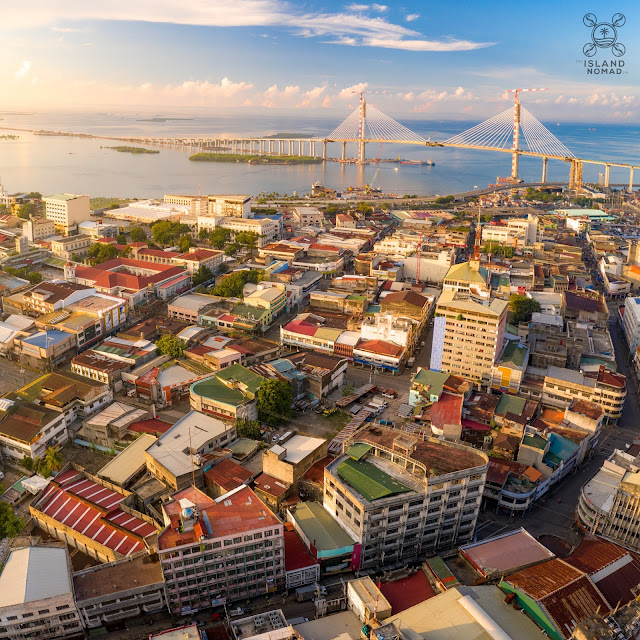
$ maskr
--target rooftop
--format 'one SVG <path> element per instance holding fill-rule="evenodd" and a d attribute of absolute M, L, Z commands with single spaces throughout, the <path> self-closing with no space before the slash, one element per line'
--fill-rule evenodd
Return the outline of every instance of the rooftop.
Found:
<path fill-rule="evenodd" d="M 300 462 L 326 443 L 326 440 L 322 438 L 317 438 L 296 434 L 280 446 L 286 450 L 285 461 L 292 464 L 296 464 Z"/>
<path fill-rule="evenodd" d="M 86 570 L 73 573 L 73 582 L 76 600 L 80 602 L 113 594 L 130 589 L 153 585 L 162 584 L 164 580 L 161 565 L 157 556 L 144 555 L 105 565 L 99 565 Z"/>
<path fill-rule="evenodd" d="M 498 362 L 501 366 L 510 365 L 514 368 L 521 369 L 525 366 L 527 356 L 529 352 L 529 348 L 526 346 L 521 344 L 514 340 L 508 340 Z"/>
<path fill-rule="evenodd" d="M 413 491 L 408 487 L 366 460 L 355 460 L 348 457 L 336 467 L 337 474 L 368 501 L 379 499 L 402 493 Z"/>
<path fill-rule="evenodd" d="M 253 475 L 252 472 L 230 459 L 223 459 L 217 464 L 213 466 L 205 472 L 205 480 L 207 484 L 214 484 L 220 486 L 225 493 L 247 483 Z"/>
<path fill-rule="evenodd" d="M 296 531 L 284 531 L 285 555 L 285 569 L 287 572 L 296 570 L 318 564 L 300 538 Z"/>
<path fill-rule="evenodd" d="M 260 490 L 272 496 L 277 497 L 281 496 L 289 490 L 291 486 L 290 484 L 265 473 L 262 473 L 255 478 L 254 485 L 256 490 Z"/>
<path fill-rule="evenodd" d="M 346 547 L 353 547 L 355 541 L 340 526 L 336 520 L 323 508 L 322 504 L 315 502 L 301 502 L 290 509 L 293 518 L 307 539 L 315 546 L 319 553 L 339 550 Z"/>
<path fill-rule="evenodd" d="M 156 441 L 155 437 L 146 433 L 142 433 L 134 442 L 129 445 L 114 458 L 98 471 L 98 476 L 116 484 L 122 486 L 145 466 L 145 450 Z"/>
<path fill-rule="evenodd" d="M 0 575 L 0 608 L 20 605 L 64 595 L 73 597 L 66 548 L 35 546 L 11 550 Z"/>

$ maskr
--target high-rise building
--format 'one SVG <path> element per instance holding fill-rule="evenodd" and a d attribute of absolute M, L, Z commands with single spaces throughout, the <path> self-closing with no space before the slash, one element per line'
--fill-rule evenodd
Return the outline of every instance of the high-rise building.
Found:
<path fill-rule="evenodd" d="M 323 505 L 339 523 L 361 546 L 360 570 L 373 569 L 395 562 L 405 561 L 471 541 L 479 510 L 488 467 L 488 457 L 482 452 L 463 445 L 432 439 L 425 441 L 409 434 L 380 427 L 368 427 L 353 437 L 345 446 L 345 453 L 325 467 Z"/>
<path fill-rule="evenodd" d="M 469 297 L 463 293 L 444 291 L 437 302 L 435 315 L 440 317 L 439 323 L 445 331 L 434 333 L 431 361 L 441 363 L 440 367 L 441 371 L 457 375 L 472 381 L 480 387 L 490 387 L 492 380 L 492 370 L 498 356 L 502 353 L 507 313 L 507 302 L 499 299 L 487 300 Z"/>
<path fill-rule="evenodd" d="M 45 218 L 54 222 L 56 231 L 65 235 L 69 235 L 70 231 L 77 231 L 77 224 L 90 219 L 90 199 L 88 195 L 79 195 L 73 194 L 61 193 L 43 198 L 45 210 Z"/>

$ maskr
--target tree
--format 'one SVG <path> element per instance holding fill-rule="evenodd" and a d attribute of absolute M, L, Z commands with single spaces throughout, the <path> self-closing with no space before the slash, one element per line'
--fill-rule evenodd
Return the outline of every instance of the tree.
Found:
<path fill-rule="evenodd" d="M 96 243 L 89 247 L 88 254 L 94 264 L 101 263 L 118 256 L 118 250 L 115 244 L 100 243 Z"/>
<path fill-rule="evenodd" d="M 361 202 L 356 206 L 356 210 L 366 216 L 366 215 L 370 215 L 374 212 L 373 207 L 365 202 Z"/>
<path fill-rule="evenodd" d="M 41 200 L 42 199 L 42 195 L 40 192 L 34 191 L 35 192 L 31 192 L 28 194 L 28 198 L 31 199 Z"/>
<path fill-rule="evenodd" d="M 207 229 L 203 228 L 199 230 L 198 235 L 199 240 L 204 242 L 208 240 L 209 238 L 209 232 Z"/>
<path fill-rule="evenodd" d="M 209 240 L 212 247 L 216 249 L 223 249 L 231 237 L 231 233 L 228 229 L 224 229 L 219 227 L 213 230 L 209 233 Z"/>
<path fill-rule="evenodd" d="M 182 356 L 184 352 L 184 343 L 174 335 L 166 334 L 159 338 L 159 340 L 155 343 L 160 354 L 167 355 L 172 358 L 178 358 Z"/>
<path fill-rule="evenodd" d="M 116 236 L 116 240 L 118 244 L 122 245 L 126 245 L 127 243 L 127 241 L 126 234 L 119 234 Z"/>
<path fill-rule="evenodd" d="M 160 244 L 171 244 L 173 237 L 173 230 L 174 224 L 169 221 L 158 221 L 151 226 L 151 229 L 154 241 Z"/>
<path fill-rule="evenodd" d="M 268 379 L 263 382 L 258 390 L 257 401 L 258 416 L 261 421 L 274 426 L 279 425 L 290 418 L 292 414 L 292 390 L 289 383 L 278 379 Z"/>
<path fill-rule="evenodd" d="M 7 538 L 13 538 L 19 535 L 24 525 L 24 524 L 21 518 L 17 517 L 12 507 L 7 502 L 0 502 L 0 539 Z"/>
<path fill-rule="evenodd" d="M 260 427 L 260 423 L 256 420 L 250 420 L 242 419 L 237 421 L 236 428 L 238 436 L 256 440 L 260 440 L 262 433 Z"/>
<path fill-rule="evenodd" d="M 201 266 L 192 276 L 192 282 L 193 286 L 197 286 L 202 284 L 214 278 L 213 272 L 209 268 L 205 266 Z"/>
<path fill-rule="evenodd" d="M 492 217 L 492 215 L 487 213 L 483 216 L 483 220 L 485 223 L 489 223 L 491 221 Z"/>
<path fill-rule="evenodd" d="M 147 236 L 144 230 L 140 227 L 134 227 L 128 232 L 132 242 L 147 242 Z"/>
<path fill-rule="evenodd" d="M 28 220 L 33 214 L 34 216 L 36 210 L 34 205 L 30 203 L 27 203 L 20 205 L 19 209 L 17 213 L 17 216 L 23 219 Z"/>
<path fill-rule="evenodd" d="M 5 267 L 4 271 L 9 274 L 21 278 L 26 279 L 32 284 L 39 284 L 43 279 L 43 275 L 39 272 L 35 271 L 25 268 L 19 268 Z"/>
<path fill-rule="evenodd" d="M 184 234 L 178 238 L 177 243 L 176 243 L 182 253 L 186 253 L 193 244 L 192 239 L 190 235 Z"/>
<path fill-rule="evenodd" d="M 262 273 L 257 270 L 242 270 L 236 271 L 222 278 L 212 292 L 215 295 L 223 297 L 242 297 L 243 293 L 244 285 L 249 282 L 256 284 L 262 279 Z"/>
<path fill-rule="evenodd" d="M 255 249 L 257 242 L 258 234 L 254 232 L 239 232 L 236 236 L 235 241 L 237 244 L 246 246 L 247 248 L 251 250 Z"/>
<path fill-rule="evenodd" d="M 60 447 L 47 447 L 45 455 L 45 462 L 48 467 L 54 471 L 58 471 L 61 467 L 64 460 L 62 452 Z"/>
<path fill-rule="evenodd" d="M 531 320 L 532 312 L 541 312 L 541 307 L 538 301 L 521 294 L 512 294 L 509 300 L 508 306 L 513 315 L 513 323 L 517 324 L 521 322 L 527 322 Z"/>

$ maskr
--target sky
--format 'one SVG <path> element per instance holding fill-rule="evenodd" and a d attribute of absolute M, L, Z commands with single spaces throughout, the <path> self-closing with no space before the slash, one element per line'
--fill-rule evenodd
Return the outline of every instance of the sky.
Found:
<path fill-rule="evenodd" d="M 32 0 L 4 4 L 0 18 L 0 110 L 61 110 L 144 109 L 152 113 L 215 112 L 226 113 L 307 110 L 330 116 L 348 113 L 357 106 L 358 91 L 370 91 L 366 99 L 391 116 L 409 118 L 485 119 L 512 105 L 512 88 L 547 88 L 544 92 L 521 94 L 522 101 L 538 118 L 601 122 L 640 122 L 640 53 L 636 45 L 640 31 L 640 3 L 616 0 L 612 3 L 539 0 L 535 3 L 491 0 L 354 3 L 325 0 L 287 2 L 283 0 Z M 620 74 L 588 74 L 585 62 L 600 65 L 614 61 Z M 592 35 L 616 36 L 617 58 L 611 48 L 593 47 Z M 595 56 L 586 57 L 582 48 L 590 44 Z"/>

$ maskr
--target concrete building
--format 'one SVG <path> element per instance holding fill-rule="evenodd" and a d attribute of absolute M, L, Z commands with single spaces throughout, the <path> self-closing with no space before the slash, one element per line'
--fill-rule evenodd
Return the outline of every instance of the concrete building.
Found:
<path fill-rule="evenodd" d="M 527 218 L 510 218 L 503 224 L 485 224 L 482 228 L 482 242 L 485 244 L 490 242 L 497 243 L 502 246 L 511 247 L 517 249 L 521 249 L 525 246 L 532 245 L 538 240 L 538 217 L 530 214 Z"/>
<path fill-rule="evenodd" d="M 252 218 L 253 214 L 250 207 L 251 196 L 247 195 L 211 195 L 203 196 L 168 194 L 164 196 L 164 203 L 189 207 L 191 215 L 205 215 L 244 218 Z"/>
<path fill-rule="evenodd" d="M 506 343 L 502 352 L 492 367 L 492 379 L 491 386 L 494 391 L 504 391 L 517 394 L 529 362 L 529 347 L 514 340 L 509 340 Z"/>
<path fill-rule="evenodd" d="M 468 542 L 472 539 L 488 468 L 488 457 L 483 453 L 465 446 L 430 439 L 424 442 L 414 436 L 382 428 L 367 427 L 345 444 L 345 453 L 325 467 L 324 506 L 361 545 L 360 570 L 372 570 L 393 562 L 400 562 Z"/>
<path fill-rule="evenodd" d="M 23 223 L 23 235 L 32 243 L 54 235 L 55 233 L 55 224 L 53 220 L 51 220 L 40 218 L 29 220 Z"/>
<path fill-rule="evenodd" d="M 621 416 L 624 403 L 627 393 L 625 376 L 609 370 L 602 366 L 595 372 L 589 372 L 585 374 L 572 370 L 553 366 L 549 366 L 546 371 L 542 391 L 542 401 L 546 404 L 564 409 L 569 406 L 576 397 L 599 405 L 604 409 L 606 422 L 618 420 Z"/>
<path fill-rule="evenodd" d="M 635 354 L 636 350 L 640 344 L 640 298 L 634 297 L 627 297 L 625 301 L 623 320 L 622 324 L 630 353 Z"/>
<path fill-rule="evenodd" d="M 122 622 L 167 610 L 163 575 L 160 563 L 157 557 L 145 555 L 134 557 L 78 571 L 73 574 L 73 583 L 76 605 L 84 626 L 89 630 L 103 627 L 107 629 L 114 627 Z"/>
<path fill-rule="evenodd" d="M 493 377 L 493 367 L 502 351 L 507 313 L 507 302 L 496 298 L 490 302 L 469 299 L 463 294 L 445 290 L 438 300 L 436 308 L 437 319 L 442 326 L 443 331 L 437 333 L 434 323 L 434 335 L 432 347 L 432 368 L 457 375 L 472 381 L 480 387 L 487 388 L 491 386 Z M 441 363 L 439 367 L 434 367 L 433 362 Z"/>
<path fill-rule="evenodd" d="M 300 477 L 318 460 L 324 458 L 327 454 L 328 441 L 322 438 L 317 438 L 296 434 L 282 443 L 275 444 L 263 452 L 262 459 L 262 466 L 263 472 L 290 484 L 295 488 Z"/>
<path fill-rule="evenodd" d="M 172 500 L 161 505 L 166 527 L 158 536 L 158 551 L 162 565 L 170 611 L 174 613 L 182 613 L 253 597 L 284 587 L 285 577 L 283 525 L 250 488 L 244 487 L 213 500 L 197 489 L 189 487 L 173 495 Z"/>
<path fill-rule="evenodd" d="M 71 579 L 71 564 L 66 548 L 47 546 L 34 546 L 11 550 L 0 574 L 0 637 L 12 640 L 25 640 L 36 637 L 45 640 L 51 638 L 75 636 L 82 634 L 82 623 L 76 607 Z"/>
<path fill-rule="evenodd" d="M 300 226 L 323 227 L 324 223 L 324 214 L 314 207 L 295 207 L 292 211 L 292 217 L 299 227 Z"/>
<path fill-rule="evenodd" d="M 114 442 L 123 442 L 129 424 L 149 417 L 149 412 L 144 409 L 118 402 L 113 402 L 102 410 L 94 414 L 85 420 L 78 436 L 89 442 L 109 448 L 113 446 Z"/>
<path fill-rule="evenodd" d="M 223 262 L 224 252 L 216 250 L 191 247 L 187 253 L 181 254 L 172 258 L 171 263 L 180 266 L 184 266 L 189 274 L 192 276 L 202 267 L 207 268 L 215 274 Z"/>
<path fill-rule="evenodd" d="M 213 417 L 192 410 L 175 424 L 145 451 L 148 471 L 161 482 L 174 490 L 179 490 L 191 485 L 195 481 L 196 486 L 203 487 L 204 481 L 201 469 L 202 465 L 202 456 L 218 448 L 222 448 L 237 438 L 235 425 L 231 425 Z"/>
<path fill-rule="evenodd" d="M 218 217 L 211 215 L 199 215 L 197 224 L 198 232 L 203 229 L 211 231 L 217 228 L 228 229 L 231 233 L 232 237 L 241 232 L 249 232 L 257 234 L 256 246 L 260 248 L 268 244 L 277 238 L 279 234 L 280 228 L 279 222 L 270 218 L 244 218 L 233 216 Z"/>
<path fill-rule="evenodd" d="M 45 218 L 52 221 L 55 226 L 56 233 L 60 233 L 63 235 L 69 235 L 71 231 L 76 231 L 78 223 L 90 219 L 90 199 L 88 195 L 79 195 L 73 194 L 61 193 L 43 198 Z"/>
<path fill-rule="evenodd" d="M 145 201 L 135 201 L 117 209 L 109 210 L 108 217 L 105 214 L 105 219 L 110 221 L 115 220 L 121 220 L 136 224 L 140 224 L 151 225 L 159 221 L 163 221 L 178 222 L 189 213 L 189 207 L 178 205 L 166 204 L 157 200 L 147 200 Z"/>
<path fill-rule="evenodd" d="M 218 299 L 209 295 L 197 293 L 187 293 L 177 298 L 170 302 L 167 308 L 167 314 L 170 318 L 174 318 L 188 322 L 193 324 L 197 324 L 199 315 L 205 313 L 210 309 L 214 307 Z"/>
<path fill-rule="evenodd" d="M 87 235 L 74 235 L 51 241 L 51 250 L 54 255 L 65 260 L 72 260 L 75 255 L 79 258 L 87 257 L 89 248 L 95 242 Z"/>

